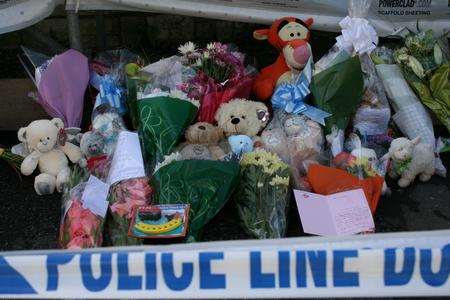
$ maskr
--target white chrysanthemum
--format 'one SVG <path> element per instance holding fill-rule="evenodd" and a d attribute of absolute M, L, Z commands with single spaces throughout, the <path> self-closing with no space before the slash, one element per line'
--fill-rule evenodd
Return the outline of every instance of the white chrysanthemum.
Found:
<path fill-rule="evenodd" d="M 178 47 L 178 51 L 182 54 L 185 55 L 189 53 L 192 53 L 196 51 L 196 45 L 192 42 L 190 41 Z"/>
<path fill-rule="evenodd" d="M 204 51 L 206 52 L 203 52 L 203 58 L 205 59 L 209 59 L 210 57 L 210 53 L 208 51 Z"/>
<path fill-rule="evenodd" d="M 169 155 L 164 156 L 164 160 L 156 165 L 153 173 L 155 173 L 161 168 L 175 161 L 179 161 L 182 160 L 182 157 L 180 153 L 178 152 L 174 152 Z"/>
<path fill-rule="evenodd" d="M 213 50 L 215 47 L 215 43 L 213 42 L 209 43 L 208 43 L 206 48 L 208 49 L 206 50 Z"/>
<path fill-rule="evenodd" d="M 264 186 L 262 182 L 258 182 L 257 185 L 258 188 L 260 188 Z"/>
<path fill-rule="evenodd" d="M 197 58 L 195 65 L 198 67 L 200 67 L 202 64 L 202 59 L 201 58 Z"/>

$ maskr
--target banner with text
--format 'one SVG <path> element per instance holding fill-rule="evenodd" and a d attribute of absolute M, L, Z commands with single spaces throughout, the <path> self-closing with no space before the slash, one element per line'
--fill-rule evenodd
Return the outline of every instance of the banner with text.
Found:
<path fill-rule="evenodd" d="M 450 230 L 442 231 L 378 234 L 333 238 L 311 237 L 274 240 L 213 242 L 175 245 L 93 249 L 76 252 L 58 250 L 46 251 L 0 252 L 0 297 L 13 298 L 163 298 L 261 298 L 304 297 L 419 296 L 450 295 Z"/>

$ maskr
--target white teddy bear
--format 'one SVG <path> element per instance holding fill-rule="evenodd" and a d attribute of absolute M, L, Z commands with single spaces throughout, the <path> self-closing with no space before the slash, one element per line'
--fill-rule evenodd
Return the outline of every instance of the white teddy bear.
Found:
<path fill-rule="evenodd" d="M 423 182 L 428 181 L 435 172 L 435 168 L 434 161 L 435 159 L 433 150 L 430 145 L 424 143 L 420 143 L 420 137 L 417 137 L 412 140 L 403 137 L 392 140 L 388 154 L 392 161 L 393 165 L 389 174 L 392 178 L 400 177 L 398 184 L 401 188 L 406 187 L 414 180 L 417 175 L 420 175 L 419 179 Z"/>
<path fill-rule="evenodd" d="M 21 172 L 25 175 L 31 175 L 38 166 L 40 173 L 35 179 L 34 187 L 38 195 L 52 194 L 55 188 L 61 193 L 64 183 L 68 182 L 70 173 L 67 156 L 71 162 L 76 163 L 81 159 L 82 155 L 79 147 L 67 141 L 61 140 L 60 132 L 64 132 L 64 124 L 62 120 L 58 118 L 50 120 L 37 120 L 32 122 L 26 127 L 20 128 L 18 132 L 18 139 L 27 145 L 30 154 L 26 156 L 21 165 Z"/>

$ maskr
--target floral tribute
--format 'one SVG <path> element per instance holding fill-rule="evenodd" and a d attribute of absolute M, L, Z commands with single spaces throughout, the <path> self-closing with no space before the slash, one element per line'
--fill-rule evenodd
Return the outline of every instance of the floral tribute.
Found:
<path fill-rule="evenodd" d="M 193 68 L 196 74 L 178 87 L 187 94 L 189 98 L 200 100 L 200 107 L 198 121 L 211 123 L 214 122 L 214 115 L 220 104 L 225 103 L 234 98 L 247 98 L 250 94 L 254 74 L 251 69 L 246 67 L 244 63 L 245 57 L 243 53 L 234 50 L 228 45 L 217 42 L 209 43 L 205 49 L 198 49 L 194 43 L 189 42 L 177 48 L 181 54 L 183 65 Z"/>
<path fill-rule="evenodd" d="M 241 160 L 241 179 L 235 194 L 235 198 L 237 202 L 239 216 L 246 231 L 253 236 L 260 239 L 284 237 L 286 229 L 286 216 L 290 178 L 288 165 L 283 162 L 276 154 L 268 152 L 264 150 L 257 150 L 257 151 L 246 153 Z"/>

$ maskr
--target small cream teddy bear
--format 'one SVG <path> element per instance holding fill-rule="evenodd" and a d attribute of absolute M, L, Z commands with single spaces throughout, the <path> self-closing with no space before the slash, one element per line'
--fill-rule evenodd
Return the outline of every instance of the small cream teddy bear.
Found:
<path fill-rule="evenodd" d="M 38 166 L 40 173 L 35 179 L 34 187 L 38 195 L 52 194 L 55 188 L 61 193 L 64 184 L 68 182 L 70 173 L 67 156 L 71 162 L 76 163 L 80 161 L 82 155 L 79 147 L 67 141 L 61 140 L 60 132 L 64 132 L 64 124 L 62 120 L 58 118 L 50 120 L 37 120 L 32 122 L 26 127 L 20 128 L 18 132 L 18 139 L 27 145 L 30 154 L 26 156 L 21 165 L 21 172 L 25 175 L 31 175 Z"/>
<path fill-rule="evenodd" d="M 229 102 L 222 104 L 216 112 L 215 118 L 219 126 L 227 137 L 231 135 L 246 135 L 253 138 L 264 128 L 269 120 L 269 113 L 266 105 L 260 102 L 255 102 L 244 99 L 234 99 Z"/>
<path fill-rule="evenodd" d="M 223 132 L 220 128 L 209 123 L 203 122 L 199 122 L 192 125 L 187 129 L 185 133 L 185 137 L 187 142 L 183 145 L 180 151 L 181 154 L 184 159 L 207 159 L 220 160 L 225 156 L 225 152 L 220 148 L 219 143 L 223 137 Z"/>
<path fill-rule="evenodd" d="M 389 173 L 389 175 L 394 178 L 401 176 L 398 181 L 398 185 L 403 188 L 409 186 L 414 180 L 417 175 L 420 175 L 419 179 L 423 182 L 428 181 L 435 172 L 435 166 L 434 161 L 435 159 L 433 150 L 430 145 L 424 143 L 420 143 L 420 135 L 412 140 L 403 137 L 395 139 L 391 142 L 388 154 L 393 163 L 392 167 Z"/>

